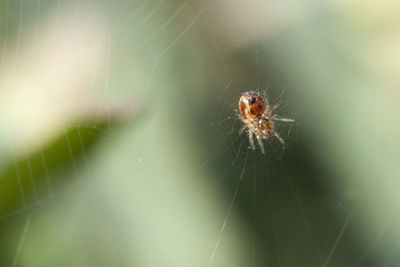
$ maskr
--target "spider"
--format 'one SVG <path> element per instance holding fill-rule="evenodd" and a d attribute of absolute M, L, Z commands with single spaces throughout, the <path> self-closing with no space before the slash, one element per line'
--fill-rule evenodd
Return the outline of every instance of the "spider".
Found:
<path fill-rule="evenodd" d="M 294 119 L 284 118 L 280 118 L 271 113 L 281 104 L 279 102 L 271 108 L 269 105 L 267 96 L 264 90 L 262 93 L 263 97 L 262 97 L 256 92 L 252 91 L 248 91 L 243 93 L 239 100 L 239 111 L 235 104 L 234 107 L 235 111 L 244 124 L 240 130 L 239 135 L 248 128 L 248 132 L 250 145 L 253 150 L 255 149 L 253 134 L 255 134 L 258 144 L 262 153 L 265 153 L 264 147 L 261 139 L 268 139 L 271 135 L 275 136 L 284 146 L 284 141 L 277 131 L 275 129 L 275 121 L 290 122 L 294 122 Z"/>

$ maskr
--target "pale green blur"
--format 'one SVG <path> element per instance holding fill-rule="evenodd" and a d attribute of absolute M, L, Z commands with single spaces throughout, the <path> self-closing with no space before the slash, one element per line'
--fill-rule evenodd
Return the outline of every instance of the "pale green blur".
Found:
<path fill-rule="evenodd" d="M 400 131 L 399 86 L 400 33 L 399 4 L 394 1 L 257 1 L 88 1 L 0 0 L 0 206 L 0 266 L 338 266 L 399 266 L 398 249 L 400 235 L 398 206 Z M 248 149 L 247 136 L 237 137 L 241 122 L 235 116 L 233 106 L 244 91 L 266 89 L 271 103 L 281 100 L 277 114 L 297 120 L 294 124 L 279 123 L 277 129 L 286 141 L 285 149 L 277 140 L 265 140 L 266 155 Z"/>

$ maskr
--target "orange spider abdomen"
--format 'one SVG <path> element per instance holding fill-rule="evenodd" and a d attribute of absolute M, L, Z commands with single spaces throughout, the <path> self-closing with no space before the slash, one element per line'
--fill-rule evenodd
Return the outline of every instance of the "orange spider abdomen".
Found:
<path fill-rule="evenodd" d="M 243 93 L 239 101 L 239 106 L 240 112 L 243 118 L 246 119 L 255 119 L 260 118 L 263 114 L 265 110 L 265 106 L 264 101 L 261 96 L 257 93 L 252 91 L 248 91 L 248 92 Z"/>

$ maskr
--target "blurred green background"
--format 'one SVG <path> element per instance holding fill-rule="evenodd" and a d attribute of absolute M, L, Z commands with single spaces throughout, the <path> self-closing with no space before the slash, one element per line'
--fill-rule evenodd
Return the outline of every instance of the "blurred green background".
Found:
<path fill-rule="evenodd" d="M 400 4 L 396 1 L 263 1 L 259 0 L 241 1 L 124 0 L 112 1 L 0 0 L 0 266 L 316 266 L 400 266 L 399 168 L 400 134 L 399 114 Z M 271 103 L 282 102 L 276 112 L 280 116 L 296 119 L 295 124 L 277 123 L 277 129 L 286 142 L 285 148 L 274 138 L 265 141 L 266 154 L 249 149 L 247 135 L 237 135 L 242 123 L 235 115 L 233 106 L 244 91 L 265 89 Z"/>

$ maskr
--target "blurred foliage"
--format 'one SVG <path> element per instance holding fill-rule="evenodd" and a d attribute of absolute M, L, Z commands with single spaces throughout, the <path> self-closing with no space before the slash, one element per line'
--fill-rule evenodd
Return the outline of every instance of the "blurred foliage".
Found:
<path fill-rule="evenodd" d="M 88 1 L 0 0 L 0 160 L 0 266 L 398 266 L 399 223 L 398 210 L 399 145 L 397 61 L 393 63 L 389 55 L 397 56 L 399 33 L 395 1 L 365 2 L 361 9 L 357 2 L 273 1 Z M 272 138 L 265 142 L 267 154 L 248 149 L 247 135 L 237 135 L 241 123 L 234 114 L 233 105 L 244 91 L 266 88 L 271 103 L 282 102 L 277 114 L 297 120 L 294 125 L 278 124 L 278 130 L 287 142 L 285 147 Z"/>

